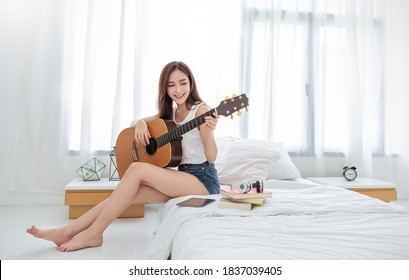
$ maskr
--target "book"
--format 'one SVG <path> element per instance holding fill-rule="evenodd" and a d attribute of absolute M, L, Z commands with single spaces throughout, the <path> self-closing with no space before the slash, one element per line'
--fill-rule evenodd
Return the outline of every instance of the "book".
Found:
<path fill-rule="evenodd" d="M 266 191 L 259 193 L 253 188 L 250 192 L 244 193 L 240 193 L 242 192 L 233 189 L 227 188 L 221 188 L 219 193 L 226 197 L 237 200 L 237 199 L 241 199 L 266 198 L 271 198 L 272 196 L 272 192 Z"/>
<path fill-rule="evenodd" d="M 251 210 L 253 205 L 251 202 L 236 202 L 226 198 L 221 198 L 219 202 L 219 207 L 222 208 L 228 208 L 246 210 Z"/>
<path fill-rule="evenodd" d="M 265 198 L 251 198 L 237 199 L 233 199 L 232 197 L 231 201 L 236 202 L 247 202 L 258 205 L 262 205 L 264 202 Z"/>

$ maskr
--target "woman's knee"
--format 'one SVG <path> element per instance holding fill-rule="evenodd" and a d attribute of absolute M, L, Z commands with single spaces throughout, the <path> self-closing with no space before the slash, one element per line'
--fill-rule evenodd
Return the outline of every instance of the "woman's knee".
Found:
<path fill-rule="evenodd" d="M 144 171 L 142 170 L 146 169 L 146 163 L 140 162 L 133 162 L 128 168 L 126 172 L 126 175 L 132 175 L 139 174 L 143 174 Z"/>

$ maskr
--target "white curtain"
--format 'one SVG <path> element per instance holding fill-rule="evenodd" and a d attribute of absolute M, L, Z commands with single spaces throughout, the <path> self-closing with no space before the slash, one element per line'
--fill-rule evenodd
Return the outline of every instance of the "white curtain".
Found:
<path fill-rule="evenodd" d="M 70 130 L 70 149 L 85 152 L 107 149 L 113 145 L 120 130 L 129 125 L 130 120 L 154 114 L 156 111 L 157 87 L 160 71 L 165 64 L 173 60 L 182 60 L 188 64 L 197 78 L 200 92 L 210 106 L 214 106 L 219 99 L 238 89 L 237 75 L 238 71 L 237 55 L 239 47 L 239 33 L 240 5 L 232 1 L 167 1 L 159 0 L 147 1 L 143 0 L 131 1 L 67 1 L 67 18 L 65 25 L 68 30 L 65 43 L 67 53 L 65 66 L 69 66 L 65 77 L 67 94 L 71 97 L 71 106 L 68 111 L 73 112 Z"/>
<path fill-rule="evenodd" d="M 242 136 L 284 142 L 289 151 L 312 156 L 318 164 L 314 170 L 328 163 L 323 156 L 329 153 L 345 154 L 345 164 L 357 165 L 361 175 L 371 176 L 374 162 L 372 151 L 388 153 L 407 151 L 407 130 L 403 129 L 408 112 L 400 100 L 407 92 L 406 78 L 399 79 L 394 66 L 388 65 L 390 93 L 383 90 L 383 58 L 378 56 L 383 50 L 384 14 L 388 12 L 387 1 L 319 0 L 242 0 L 173 0 L 93 0 L 86 1 L 76 0 L 0 0 L 0 32 L 2 41 L 0 45 L 1 117 L 1 203 L 7 203 L 4 189 L 28 193 L 62 193 L 64 185 L 76 176 L 75 169 L 95 155 L 109 165 L 108 152 L 115 143 L 116 135 L 134 119 L 156 113 L 157 84 L 161 68 L 171 60 L 184 60 L 194 72 L 202 98 L 214 107 L 226 96 L 243 90 L 250 98 L 249 113 L 240 119 L 222 118 L 219 122 L 218 135 Z M 378 168 L 385 175 L 392 174 L 406 186 L 407 155 L 399 158 L 399 168 L 394 169 L 395 163 Z M 399 17 L 392 22 L 396 28 L 406 16 L 397 0 L 393 0 L 394 8 Z M 394 65 L 401 65 L 407 52 L 392 47 Z M 394 30 L 392 40 L 396 46 L 406 30 Z"/>
<path fill-rule="evenodd" d="M 63 71 L 62 57 L 63 43 L 63 12 L 58 1 L 20 1 L 2 2 L 1 9 L 1 71 L 2 81 L 1 86 L 2 106 L 2 134 L 4 138 L 2 142 L 2 187 L 6 186 L 13 191 L 31 191 L 39 193 L 61 193 L 65 182 L 73 175 L 68 171 L 72 165 L 76 166 L 74 159 L 68 156 L 64 148 L 66 141 L 64 132 L 63 117 L 64 112 L 62 91 Z M 4 200 L 8 197 L 3 195 Z"/>
<path fill-rule="evenodd" d="M 244 30 L 247 40 L 243 41 L 242 61 L 244 66 L 243 79 L 245 91 L 249 93 L 252 105 L 263 109 L 248 115 L 248 135 L 255 138 L 268 139 L 285 143 L 288 149 L 298 155 L 314 156 L 317 160 L 325 155 L 345 155 L 345 164 L 351 164 L 358 167 L 361 175 L 372 176 L 372 153 L 382 151 L 384 127 L 382 125 L 383 119 L 382 102 L 384 77 L 382 71 L 384 61 L 383 38 L 386 26 L 385 16 L 386 8 L 385 1 L 369 0 L 365 1 L 343 0 L 326 1 L 322 0 L 247 0 L 244 7 Z M 320 160 L 317 167 L 325 164 L 325 160 Z"/>
<path fill-rule="evenodd" d="M 13 57 L 13 63 L 18 63 L 15 75 L 18 95 L 12 97 L 15 110 L 11 110 L 13 125 L 7 126 L 10 131 L 11 158 L 5 169 L 11 190 L 25 192 L 62 193 L 64 185 L 77 175 L 75 170 L 92 157 L 96 157 L 107 165 L 104 176 L 108 176 L 109 152 L 115 144 L 116 138 L 120 131 L 128 126 L 133 119 L 156 114 L 157 89 L 160 72 L 165 64 L 174 60 L 181 60 L 188 64 L 194 73 L 201 96 L 211 107 L 216 107 L 225 96 L 240 90 L 238 81 L 239 65 L 238 61 L 240 28 L 240 2 L 232 0 L 175 1 L 149 0 L 44 0 L 40 1 L 18 0 L 0 6 L 5 6 L 3 21 L 10 29 L 5 39 L 7 49 Z M 232 126 L 227 119 L 220 121 L 220 132 L 229 135 L 238 135 L 240 122 Z"/>

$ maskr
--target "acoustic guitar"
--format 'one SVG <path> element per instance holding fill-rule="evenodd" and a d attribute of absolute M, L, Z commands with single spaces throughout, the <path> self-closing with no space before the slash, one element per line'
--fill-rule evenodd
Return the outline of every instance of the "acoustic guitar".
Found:
<path fill-rule="evenodd" d="M 150 163 L 160 167 L 175 167 L 179 165 L 182 159 L 182 147 L 181 145 L 182 135 L 199 126 L 205 122 L 205 116 L 212 116 L 214 112 L 223 116 L 229 116 L 236 112 L 241 115 L 240 110 L 248 107 L 248 97 L 244 94 L 223 100 L 218 106 L 182 125 L 177 127 L 174 121 L 169 120 L 157 119 L 149 123 L 148 127 L 151 137 L 147 146 L 135 142 L 135 127 L 125 128 L 119 135 L 116 142 L 116 159 L 119 178 L 122 178 L 125 172 L 132 163 L 137 161 Z"/>

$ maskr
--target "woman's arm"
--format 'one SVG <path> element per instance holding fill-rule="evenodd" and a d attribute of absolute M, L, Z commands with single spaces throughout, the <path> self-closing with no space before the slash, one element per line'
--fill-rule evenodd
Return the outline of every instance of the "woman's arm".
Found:
<path fill-rule="evenodd" d="M 131 122 L 130 126 L 133 127 L 135 127 L 136 123 L 140 121 L 144 121 L 147 124 L 152 121 L 158 118 L 158 114 L 144 118 L 140 119 L 135 119 Z"/>
<path fill-rule="evenodd" d="M 135 141 L 142 144 L 147 145 L 149 144 L 150 134 L 147 125 L 154 120 L 158 118 L 158 114 L 152 116 L 141 119 L 136 119 L 131 122 L 131 127 L 135 127 Z"/>
<path fill-rule="evenodd" d="M 218 153 L 216 142 L 214 136 L 214 130 L 216 127 L 217 121 L 219 117 L 216 112 L 213 116 L 205 116 L 205 123 L 199 126 L 200 133 L 204 148 L 205 157 L 206 157 L 209 163 L 215 162 L 217 155 L 217 151 Z M 197 117 L 209 111 L 208 107 L 204 105 L 200 105 L 200 106 L 197 112 Z"/>

